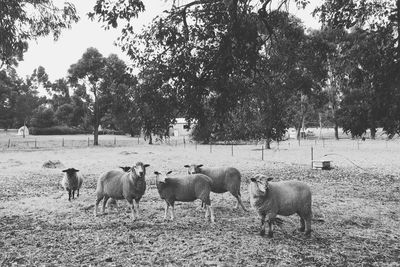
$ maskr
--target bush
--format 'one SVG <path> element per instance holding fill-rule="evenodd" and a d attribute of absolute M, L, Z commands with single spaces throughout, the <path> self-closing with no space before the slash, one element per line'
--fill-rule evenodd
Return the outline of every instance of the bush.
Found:
<path fill-rule="evenodd" d="M 30 130 L 30 134 L 35 135 L 66 135 L 83 134 L 87 134 L 88 132 L 82 129 L 74 128 L 66 126 L 52 126 L 54 127 L 41 128 L 35 127 L 31 127 Z"/>
<path fill-rule="evenodd" d="M 118 130 L 103 129 L 103 130 L 98 131 L 98 134 L 101 135 L 125 135 L 125 132 Z"/>

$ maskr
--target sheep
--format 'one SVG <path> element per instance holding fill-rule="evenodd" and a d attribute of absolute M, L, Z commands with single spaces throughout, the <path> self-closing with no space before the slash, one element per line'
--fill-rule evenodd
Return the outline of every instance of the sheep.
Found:
<path fill-rule="evenodd" d="M 121 170 L 111 170 L 101 175 L 98 180 L 96 191 L 97 199 L 96 199 L 94 215 L 97 216 L 98 210 L 98 205 L 101 200 L 103 200 L 103 205 L 102 212 L 105 213 L 105 209 L 108 199 L 112 198 L 117 200 L 126 199 L 131 206 L 132 220 L 136 220 L 136 218 L 139 214 L 139 202 L 146 190 L 146 181 L 145 183 L 146 168 L 151 165 L 137 162 L 128 173 Z M 136 205 L 132 202 L 134 198 Z"/>
<path fill-rule="evenodd" d="M 231 167 L 209 168 L 204 168 L 202 164 L 199 165 L 194 164 L 190 165 L 183 166 L 188 169 L 188 174 L 195 174 L 200 173 L 206 175 L 212 179 L 211 191 L 215 193 L 224 193 L 228 191 L 237 199 L 236 208 L 240 205 L 244 211 L 248 211 L 247 210 L 242 203 L 240 190 L 241 180 L 241 175 L 239 171 L 235 168 Z"/>
<path fill-rule="evenodd" d="M 180 177 L 168 177 L 171 171 L 167 172 L 166 177 L 160 179 L 161 173 L 157 171 L 153 172 L 156 176 L 156 184 L 160 197 L 165 200 L 166 204 L 165 209 L 164 219 L 167 220 L 170 206 L 172 207 L 171 212 L 171 220 L 173 221 L 175 217 L 174 205 L 175 201 L 190 202 L 199 199 L 205 204 L 205 210 L 206 208 L 205 217 L 207 220 L 210 214 L 211 223 L 215 222 L 214 212 L 212 207 L 210 198 L 211 184 L 211 179 L 205 175 L 201 174 L 197 174 Z"/>
<path fill-rule="evenodd" d="M 117 208 L 118 207 L 117 202 L 117 200 L 112 198 L 108 200 L 107 205 L 109 207 L 113 207 Z M 131 169 L 131 167 L 127 166 L 119 166 L 119 168 L 120 168 L 125 172 L 129 172 Z"/>
<path fill-rule="evenodd" d="M 62 179 L 61 184 L 64 189 L 64 190 L 68 191 L 69 197 L 69 201 L 71 201 L 71 194 L 73 200 L 75 197 L 75 191 L 77 191 L 77 197 L 79 197 L 79 191 L 81 187 L 83 182 L 83 178 L 82 175 L 78 174 L 79 170 L 73 168 L 69 168 L 61 171 L 65 173 L 65 174 Z"/>
<path fill-rule="evenodd" d="M 269 182 L 274 178 L 268 178 L 261 174 L 259 174 L 251 178 L 251 181 L 249 185 L 250 203 L 257 211 L 261 218 L 261 228 L 260 235 L 265 236 L 265 217 L 267 216 L 269 228 L 268 236 L 273 237 L 272 227 L 272 223 L 278 218 L 274 218 L 278 215 L 288 216 L 295 213 L 299 214 L 301 226 L 298 231 L 305 232 L 306 236 L 310 236 L 311 232 L 311 222 L 312 212 L 311 208 L 312 204 L 312 194 L 309 186 L 303 182 L 293 180 L 289 181 Z"/>

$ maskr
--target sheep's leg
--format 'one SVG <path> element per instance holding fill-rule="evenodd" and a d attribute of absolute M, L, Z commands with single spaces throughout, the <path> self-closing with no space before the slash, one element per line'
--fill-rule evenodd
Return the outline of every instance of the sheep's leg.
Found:
<path fill-rule="evenodd" d="M 128 203 L 130 204 L 131 210 L 132 220 L 135 221 L 136 219 L 136 218 L 135 214 L 136 212 L 134 204 L 133 199 L 129 199 L 129 201 L 127 198 Z"/>
<path fill-rule="evenodd" d="M 166 203 L 164 216 L 164 220 L 167 220 L 168 219 L 169 205 L 170 204 Z"/>
<path fill-rule="evenodd" d="M 241 206 L 243 210 L 247 212 L 248 211 L 244 206 L 241 199 L 240 195 L 238 195 L 237 197 L 236 195 L 237 202 L 235 208 L 236 210 L 238 207 L 240 203 L 240 207 Z"/>
<path fill-rule="evenodd" d="M 300 232 L 304 232 L 305 230 L 305 221 L 301 216 L 300 218 L 300 228 L 298 229 Z"/>
<path fill-rule="evenodd" d="M 77 191 L 77 197 L 79 197 L 79 188 Z"/>
<path fill-rule="evenodd" d="M 305 221 L 305 227 L 306 231 L 305 234 L 306 236 L 310 236 L 311 234 L 311 216 L 310 216 L 306 218 Z"/>
<path fill-rule="evenodd" d="M 68 190 L 69 198 L 68 200 L 71 201 L 71 190 Z"/>
<path fill-rule="evenodd" d="M 268 217 L 268 224 L 269 228 L 268 235 L 269 237 L 273 237 L 273 222 L 276 216 L 276 214 L 269 214 Z"/>
<path fill-rule="evenodd" d="M 139 218 L 139 200 L 135 200 L 136 204 L 137 217 L 138 216 Z"/>
<path fill-rule="evenodd" d="M 263 236 L 265 235 L 265 215 L 262 215 L 261 218 L 261 224 L 260 231 L 260 235 Z"/>
<path fill-rule="evenodd" d="M 171 206 L 171 221 L 174 221 L 175 217 L 175 211 L 173 203 Z"/>
<path fill-rule="evenodd" d="M 96 217 L 98 213 L 98 205 L 103 198 L 104 197 L 100 197 L 98 196 L 96 200 L 94 214 Z"/>
<path fill-rule="evenodd" d="M 213 208 L 210 204 L 208 207 L 208 208 L 210 211 L 210 215 L 211 223 L 215 223 L 215 220 Z"/>
<path fill-rule="evenodd" d="M 75 190 L 72 190 L 72 197 L 74 200 L 75 196 Z"/>
<path fill-rule="evenodd" d="M 105 214 L 106 205 L 109 198 L 109 196 L 104 196 L 102 208 L 102 213 Z"/>

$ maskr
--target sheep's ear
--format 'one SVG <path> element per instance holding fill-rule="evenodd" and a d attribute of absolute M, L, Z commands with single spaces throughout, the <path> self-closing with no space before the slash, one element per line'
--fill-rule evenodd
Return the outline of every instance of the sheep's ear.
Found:
<path fill-rule="evenodd" d="M 270 181 L 274 179 L 272 177 L 268 177 L 267 180 L 268 181 Z"/>
<path fill-rule="evenodd" d="M 69 170 L 67 169 L 63 170 L 61 171 L 63 172 L 67 172 Z"/>
<path fill-rule="evenodd" d="M 155 176 L 156 175 L 160 175 L 161 174 L 157 171 L 154 171 Z"/>
<path fill-rule="evenodd" d="M 184 165 L 185 168 L 190 168 L 190 166 L 188 165 Z"/>
<path fill-rule="evenodd" d="M 143 167 L 145 168 L 151 166 L 148 164 L 144 164 Z"/>
<path fill-rule="evenodd" d="M 256 178 L 254 178 L 254 177 L 250 179 L 252 182 L 256 182 L 257 181 Z"/>
<path fill-rule="evenodd" d="M 196 166 L 199 168 L 203 167 L 203 164 L 201 164 Z"/>
<path fill-rule="evenodd" d="M 168 171 L 167 174 L 171 174 L 172 172 L 173 171 Z"/>

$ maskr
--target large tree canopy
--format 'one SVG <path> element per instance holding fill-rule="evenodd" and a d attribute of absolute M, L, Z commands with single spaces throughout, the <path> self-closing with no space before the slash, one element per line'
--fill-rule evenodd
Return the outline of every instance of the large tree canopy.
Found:
<path fill-rule="evenodd" d="M 22 59 L 23 54 L 28 48 L 28 41 L 45 35 L 53 34 L 54 38 L 58 38 L 62 29 L 70 27 L 72 23 L 77 22 L 79 18 L 76 13 L 75 5 L 66 2 L 62 8 L 55 5 L 52 0 L 1 0 L 0 6 L 0 70 L 5 65 L 12 65 L 17 63 L 17 61 Z"/>

